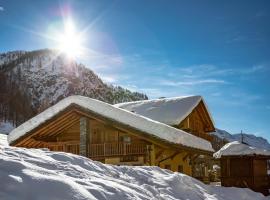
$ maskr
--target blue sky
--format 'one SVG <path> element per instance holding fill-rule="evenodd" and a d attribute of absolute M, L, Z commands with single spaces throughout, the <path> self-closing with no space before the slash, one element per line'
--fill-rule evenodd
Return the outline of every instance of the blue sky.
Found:
<path fill-rule="evenodd" d="M 55 44 L 45 36 L 51 28 L 62 21 L 63 13 L 72 16 L 78 30 L 84 30 L 86 39 L 84 45 L 92 52 L 80 60 L 109 83 L 121 85 L 130 89 L 146 93 L 150 98 L 167 97 L 186 95 L 199 94 L 204 97 L 215 120 L 216 126 L 234 133 L 242 131 L 270 138 L 270 1 L 154 1 L 88 1 L 84 0 L 76 1 L 30 1 L 0 0 L 0 52 L 16 50 L 32 50 L 44 48 L 54 48 Z"/>

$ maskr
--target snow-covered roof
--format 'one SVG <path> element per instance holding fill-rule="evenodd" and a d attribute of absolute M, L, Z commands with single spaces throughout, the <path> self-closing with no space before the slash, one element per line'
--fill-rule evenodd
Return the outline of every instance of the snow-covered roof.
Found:
<path fill-rule="evenodd" d="M 86 110 L 90 111 L 108 119 L 114 120 L 124 125 L 129 127 L 143 132 L 159 139 L 164 140 L 171 143 L 206 151 L 213 152 L 213 149 L 210 142 L 195 136 L 183 131 L 153 120 L 136 114 L 113 106 L 109 104 L 93 99 L 87 97 L 79 96 L 71 96 L 62 100 L 53 106 L 44 111 L 31 119 L 27 121 L 9 133 L 8 140 L 10 144 L 14 142 L 31 131 L 52 118 L 59 113 L 64 110 L 71 105 L 76 105 Z"/>
<path fill-rule="evenodd" d="M 202 100 L 206 108 L 214 126 L 214 122 L 208 109 L 206 104 L 201 96 L 183 96 L 181 97 L 165 98 L 150 100 L 137 101 L 117 104 L 113 105 L 138 114 L 160 122 L 170 125 L 179 125 L 194 109 Z"/>
<path fill-rule="evenodd" d="M 239 142 L 240 141 L 236 141 L 228 143 L 222 147 L 219 151 L 214 154 L 215 159 L 216 158 L 220 158 L 223 156 L 246 156 L 259 155 L 270 156 L 270 151 L 269 151 L 255 147 L 250 146 Z"/>

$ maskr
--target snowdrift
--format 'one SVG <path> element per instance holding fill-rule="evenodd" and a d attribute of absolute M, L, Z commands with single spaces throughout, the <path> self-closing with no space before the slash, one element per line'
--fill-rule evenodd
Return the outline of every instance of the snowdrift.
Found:
<path fill-rule="evenodd" d="M 255 193 L 248 189 L 232 188 L 227 188 L 215 186 L 208 186 L 186 175 L 165 170 L 155 167 L 139 167 L 117 166 L 105 165 L 99 162 L 93 161 L 83 157 L 61 152 L 51 152 L 45 149 L 30 149 L 11 147 L 6 144 L 6 136 L 0 134 L 0 199 L 9 200 L 58 200 L 62 199 L 66 200 L 73 199 L 79 200 L 92 199 L 126 200 L 127 199 L 156 199 L 209 200 L 263 200 L 268 198 L 259 193 Z"/>

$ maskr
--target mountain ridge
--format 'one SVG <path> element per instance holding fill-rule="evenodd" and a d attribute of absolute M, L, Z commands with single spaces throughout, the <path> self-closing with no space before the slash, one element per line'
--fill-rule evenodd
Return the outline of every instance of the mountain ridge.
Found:
<path fill-rule="evenodd" d="M 64 98 L 71 95 L 82 95 L 97 99 L 111 104 L 129 101 L 148 99 L 147 95 L 136 92 L 132 92 L 119 86 L 114 86 L 103 82 L 92 70 L 61 53 L 55 50 L 47 49 L 41 49 L 43 50 L 27 51 L 15 51 L 0 54 L 0 121 L 10 121 L 16 126 L 20 124 L 36 114 L 40 112 Z"/>
<path fill-rule="evenodd" d="M 232 134 L 228 132 L 225 130 L 223 130 L 216 128 L 216 131 L 211 133 L 213 135 L 217 137 L 221 140 L 226 140 L 223 142 L 228 142 L 237 141 L 245 143 L 251 146 L 268 150 L 270 150 L 270 145 L 267 139 L 264 138 L 260 136 L 257 136 L 253 134 L 241 133 Z"/>

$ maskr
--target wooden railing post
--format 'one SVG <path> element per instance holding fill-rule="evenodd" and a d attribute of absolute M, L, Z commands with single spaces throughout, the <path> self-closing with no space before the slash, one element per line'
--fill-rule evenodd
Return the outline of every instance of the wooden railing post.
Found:
<path fill-rule="evenodd" d="M 125 156 L 126 154 L 126 143 L 124 143 L 123 148 L 124 148 L 124 152 L 123 152 Z"/>

